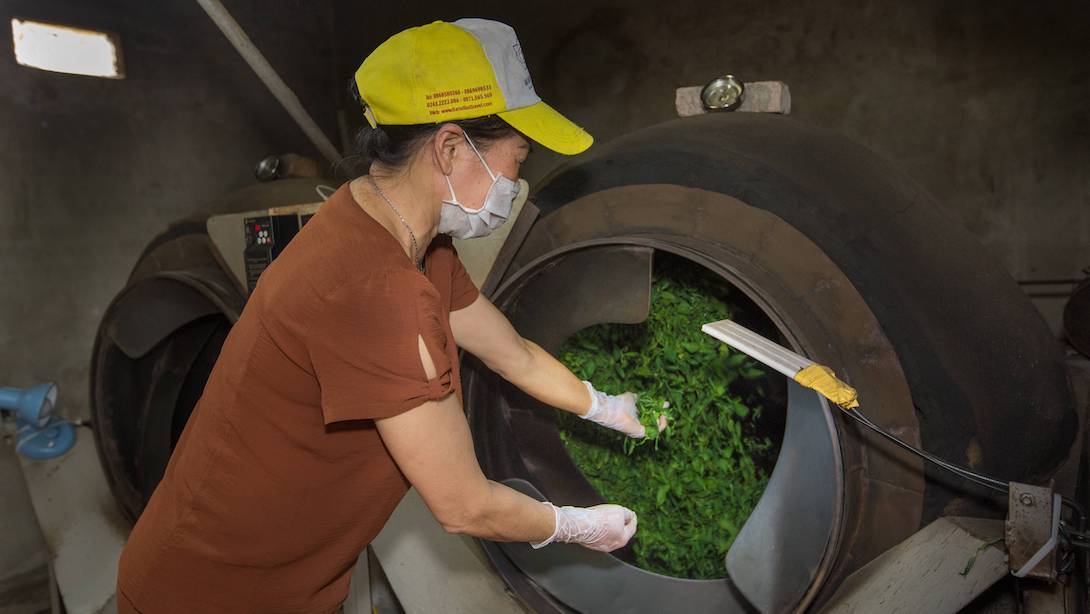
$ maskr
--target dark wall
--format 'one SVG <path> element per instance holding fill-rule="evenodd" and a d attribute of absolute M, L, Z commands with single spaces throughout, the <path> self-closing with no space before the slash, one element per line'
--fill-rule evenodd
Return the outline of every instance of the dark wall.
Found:
<path fill-rule="evenodd" d="M 305 138 L 194 1 L 84 0 L 0 0 L 2 35 L 10 40 L 11 16 L 111 31 L 120 36 L 127 76 L 120 81 L 45 72 L 16 65 L 9 42 L 0 44 L 0 129 L 0 298 L 0 386 L 58 381 L 61 410 L 71 416 L 86 416 L 88 408 L 87 376 L 95 330 L 106 306 L 123 284 L 140 251 L 154 235 L 201 204 L 228 191 L 252 183 L 252 166 L 265 155 L 287 151 L 314 154 Z M 336 124 L 333 62 L 332 11 L 310 2 L 227 1 L 236 17 L 331 136 Z M 11 448 L 0 441 L 0 544 L 0 578 L 40 559 L 41 544 Z"/>
<path fill-rule="evenodd" d="M 600 141 L 675 117 L 673 102 L 675 87 L 702 84 L 721 72 L 732 72 L 747 80 L 783 80 L 791 86 L 796 120 L 830 128 L 865 144 L 896 162 L 932 192 L 956 218 L 984 241 L 1018 278 L 1071 277 L 1090 264 L 1090 66 L 1089 3 L 1082 1 L 1015 2 L 982 0 L 901 2 L 890 0 L 715 2 L 688 0 L 641 2 L 559 0 L 547 3 L 484 2 L 444 4 L 416 2 L 394 6 L 357 2 L 338 2 L 338 22 L 345 64 L 354 67 L 380 40 L 406 26 L 463 16 L 489 16 L 509 22 L 518 33 L 540 95 L 590 130 Z M 534 160 L 529 173 L 539 175 L 556 161 L 545 154 Z"/>
<path fill-rule="evenodd" d="M 24 383 L 44 379 L 60 379 L 63 400 L 83 405 L 90 347 L 97 321 L 150 238 L 199 204 L 252 181 L 252 166 L 265 155 L 291 150 L 313 153 L 308 142 L 195 2 L 106 1 L 3 2 L 3 17 L 19 16 L 112 31 L 120 36 L 127 76 L 121 81 L 51 73 L 17 66 L 10 52 L 0 53 L 0 119 L 6 144 L 0 151 L 0 282 L 6 290 L 0 306 L 0 338 L 9 350 L 0 360 L 7 382 Z M 313 11 L 306 2 L 281 3 L 274 12 L 262 7 L 268 3 L 231 1 L 238 19 L 332 135 L 335 125 L 330 14 Z"/>

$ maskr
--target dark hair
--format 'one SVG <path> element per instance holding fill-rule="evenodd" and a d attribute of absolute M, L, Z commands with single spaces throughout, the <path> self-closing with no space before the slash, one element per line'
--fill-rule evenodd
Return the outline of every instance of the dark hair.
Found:
<path fill-rule="evenodd" d="M 419 149 L 425 140 L 436 132 L 444 123 L 452 123 L 462 128 L 480 149 L 486 149 L 495 141 L 508 137 L 517 132 L 511 125 L 495 114 L 483 117 L 430 124 L 398 125 L 379 125 L 376 129 L 365 123 L 356 136 L 354 154 L 373 162 L 378 162 L 394 168 L 403 167 Z M 359 94 L 355 80 L 351 79 L 349 83 L 349 92 L 358 103 L 364 104 Z"/>

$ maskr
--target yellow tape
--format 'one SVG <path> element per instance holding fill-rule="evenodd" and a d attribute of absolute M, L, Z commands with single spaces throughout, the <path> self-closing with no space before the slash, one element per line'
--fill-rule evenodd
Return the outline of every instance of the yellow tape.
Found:
<path fill-rule="evenodd" d="M 800 384 L 818 392 L 839 406 L 845 409 L 851 409 L 859 406 L 857 391 L 853 388 L 837 378 L 832 370 L 825 366 L 817 364 L 801 369 L 793 378 Z"/>

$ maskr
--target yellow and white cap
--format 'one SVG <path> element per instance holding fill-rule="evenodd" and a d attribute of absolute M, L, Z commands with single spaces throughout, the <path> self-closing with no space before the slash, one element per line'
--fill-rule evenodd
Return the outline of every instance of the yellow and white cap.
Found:
<path fill-rule="evenodd" d="M 439 21 L 400 32 L 383 43 L 365 59 L 354 75 L 370 126 L 426 124 L 475 118 L 496 114 L 529 138 L 558 153 L 572 155 L 586 150 L 594 140 L 589 134 L 542 101 L 535 91 L 515 32 L 510 26 L 493 20 L 466 18 L 451 23 Z"/>

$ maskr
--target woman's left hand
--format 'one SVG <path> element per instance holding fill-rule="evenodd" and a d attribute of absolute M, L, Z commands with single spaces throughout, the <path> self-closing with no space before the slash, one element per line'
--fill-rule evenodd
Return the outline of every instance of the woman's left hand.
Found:
<path fill-rule="evenodd" d="M 616 430 L 634 438 L 642 438 L 646 436 L 646 429 L 639 421 L 635 394 L 628 392 L 614 396 L 596 390 L 590 382 L 584 381 L 592 399 L 591 408 L 583 418 L 612 429 Z"/>

